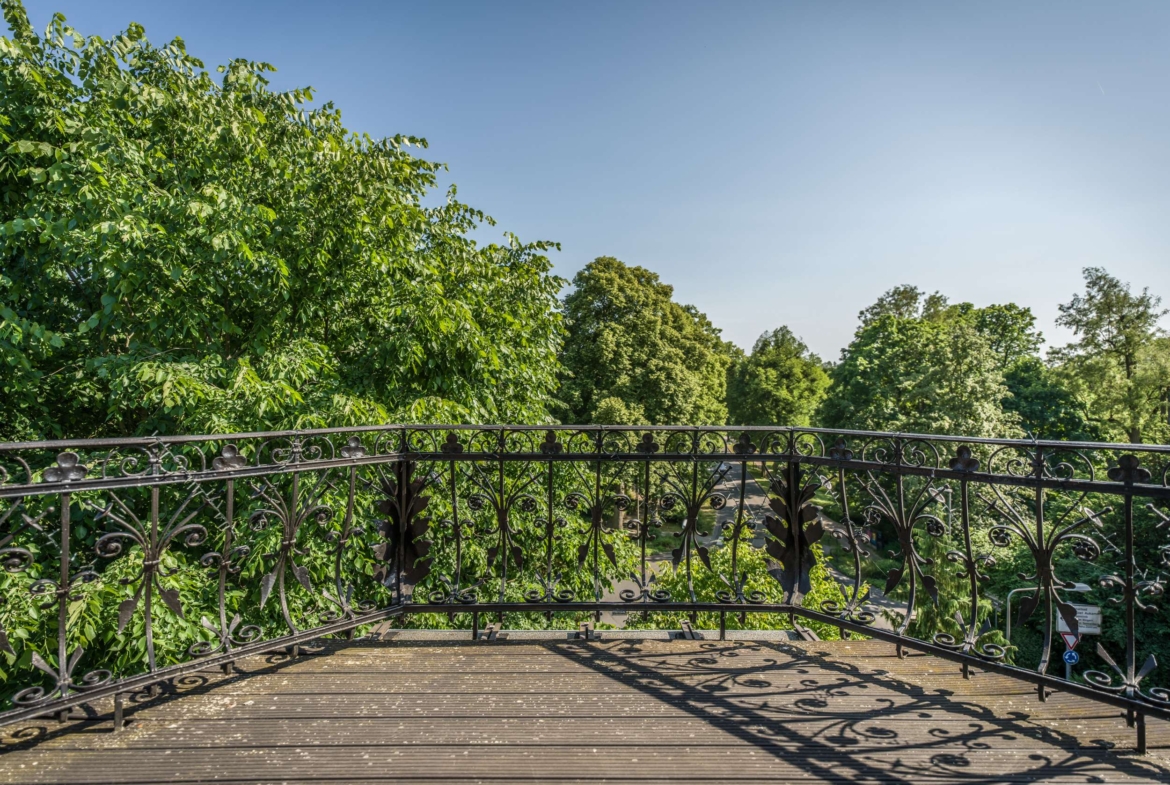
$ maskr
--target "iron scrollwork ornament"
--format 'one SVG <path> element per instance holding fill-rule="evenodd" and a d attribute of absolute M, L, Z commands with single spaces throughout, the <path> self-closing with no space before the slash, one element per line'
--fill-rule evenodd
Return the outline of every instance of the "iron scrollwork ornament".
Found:
<path fill-rule="evenodd" d="M 981 569 L 993 567 L 995 562 L 992 556 L 975 554 L 972 541 L 969 502 L 969 480 L 967 476 L 979 470 L 980 462 L 973 454 L 969 446 L 963 445 L 958 448 L 948 464 L 950 470 L 960 474 L 960 522 L 964 547 L 962 551 L 951 549 L 946 554 L 947 561 L 961 566 L 958 578 L 968 580 L 970 597 L 968 613 L 970 619 L 965 619 L 962 611 L 957 609 L 953 618 L 962 634 L 958 638 L 944 631 L 934 634 L 933 641 L 942 647 L 968 654 L 973 654 L 987 660 L 1002 660 L 1007 654 L 1007 648 L 987 639 L 993 630 L 990 620 L 985 617 L 981 625 L 978 620 L 979 586 L 991 580 Z"/>
<path fill-rule="evenodd" d="M 1095 561 L 1101 554 L 1100 544 L 1082 531 L 1087 527 L 1101 528 L 1102 516 L 1113 511 L 1111 506 L 1096 512 L 1080 506 L 1085 494 L 1074 504 L 1069 506 L 1052 525 L 1047 525 L 1045 518 L 1045 497 L 1042 489 L 1037 489 L 1032 521 L 1012 503 L 998 486 L 991 485 L 993 497 L 984 497 L 988 511 L 999 515 L 1000 522 L 990 528 L 987 534 L 991 543 L 999 547 L 1008 547 L 1013 538 L 1020 540 L 1030 551 L 1036 571 L 1033 575 L 1021 573 L 1017 576 L 1022 580 L 1036 583 L 1036 589 L 1022 598 L 1015 626 L 1023 625 L 1044 602 L 1048 602 L 1049 614 L 1054 607 L 1072 634 L 1079 634 L 1079 625 L 1075 608 L 1058 594 L 1060 590 L 1071 588 L 1073 584 L 1062 579 L 1056 573 L 1055 561 L 1058 548 L 1068 545 L 1076 557 L 1084 561 Z M 1032 477 L 1042 478 L 1048 475 L 1048 457 L 1038 448 L 1029 455 Z M 1052 625 L 1045 623 L 1044 628 L 1044 641 L 1038 672 L 1046 672 L 1051 652 Z M 1055 466 L 1059 472 L 1071 474 L 1072 468 L 1066 461 Z M 1070 523 L 1073 511 L 1082 512 L 1080 517 Z"/>
<path fill-rule="evenodd" d="M 273 559 L 273 568 L 260 579 L 260 607 L 263 608 L 275 589 L 279 599 L 283 618 L 290 631 L 296 634 L 299 630 L 288 601 L 286 574 L 290 571 L 297 583 L 311 596 L 315 596 L 308 565 L 297 559 L 308 555 L 307 549 L 297 547 L 298 536 L 306 522 L 313 519 L 320 526 L 324 526 L 333 516 L 333 510 L 324 500 L 324 495 L 330 487 L 331 469 L 317 475 L 316 483 L 302 496 L 301 472 L 292 473 L 290 492 L 287 498 L 266 476 L 258 483 L 253 483 L 253 496 L 265 505 L 251 513 L 250 520 L 254 531 L 265 531 L 274 520 L 279 524 L 280 542 L 275 553 L 265 554 L 265 559 Z M 288 456 L 298 461 L 303 457 L 299 440 L 295 440 Z"/>
<path fill-rule="evenodd" d="M 854 454 L 843 438 L 837 438 L 828 452 L 828 456 L 837 463 L 837 488 L 840 500 L 844 527 L 835 527 L 829 530 L 846 552 L 851 554 L 854 567 L 854 578 L 844 603 L 831 599 L 823 601 L 821 605 L 822 612 L 863 625 L 869 625 L 876 621 L 876 614 L 866 606 L 870 598 L 869 586 L 862 592 L 863 575 L 861 557 L 863 549 L 862 542 L 855 528 L 850 511 L 848 490 L 843 463 L 853 460 Z M 842 629 L 842 637 L 848 637 L 849 631 Z M 833 490 L 828 485 L 825 490 Z"/>

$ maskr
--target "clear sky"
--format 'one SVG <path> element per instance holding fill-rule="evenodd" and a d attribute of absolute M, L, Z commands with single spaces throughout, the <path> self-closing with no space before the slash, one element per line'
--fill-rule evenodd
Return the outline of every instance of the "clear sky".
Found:
<path fill-rule="evenodd" d="M 1080 267 L 1100 264 L 1125 281 L 1170 295 L 1170 2 L 683 2 L 303 2 L 128 0 L 25 0 L 38 29 L 59 10 L 84 34 L 111 34 L 138 20 L 156 44 L 179 35 L 209 67 L 235 57 L 272 62 L 277 88 L 311 85 L 341 108 L 348 127 L 377 136 L 408 132 L 430 140 L 429 158 L 448 163 L 461 199 L 496 217 L 498 230 L 563 244 L 553 261 L 567 279 L 595 256 L 608 255 L 651 268 L 746 349 L 763 330 L 786 323 L 822 356 L 835 359 L 854 331 L 857 312 L 894 284 L 909 283 L 979 305 L 1009 301 L 1032 307 L 1050 344 L 1069 339 L 1052 325 L 1059 304 L 1081 288 Z"/>

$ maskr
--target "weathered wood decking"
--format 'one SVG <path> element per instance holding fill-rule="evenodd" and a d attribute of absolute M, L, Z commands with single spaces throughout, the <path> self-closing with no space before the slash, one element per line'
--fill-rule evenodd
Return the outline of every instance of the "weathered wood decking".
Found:
<path fill-rule="evenodd" d="M 246 660 L 233 678 L 211 673 L 178 686 L 176 694 L 138 701 L 128 708 L 128 728 L 113 735 L 109 719 L 62 724 L 50 719 L 3 732 L 0 781 L 11 783 L 176 783 L 555 782 L 1116 782 L 1170 780 L 1170 728 L 1154 720 L 1149 726 L 1150 755 L 1131 754 L 1133 735 L 1115 709 L 1059 694 L 1039 704 L 1031 687 L 1008 678 L 978 673 L 965 682 L 953 664 L 913 655 L 899 661 L 889 645 L 873 642 L 814 642 L 607 640 L 586 643 L 561 640 L 480 642 L 398 640 L 337 646 L 316 655 Z"/>

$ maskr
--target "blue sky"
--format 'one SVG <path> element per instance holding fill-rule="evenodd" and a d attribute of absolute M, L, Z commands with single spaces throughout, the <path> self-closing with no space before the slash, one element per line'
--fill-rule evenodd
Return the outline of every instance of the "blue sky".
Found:
<path fill-rule="evenodd" d="M 348 127 L 378 136 L 404 132 L 428 138 L 430 158 L 448 163 L 461 198 L 499 220 L 483 237 L 495 240 L 501 231 L 562 242 L 555 269 L 567 279 L 595 256 L 610 255 L 651 268 L 746 349 L 763 330 L 786 323 L 823 357 L 835 359 L 855 329 L 856 313 L 893 285 L 910 283 L 979 305 L 1009 301 L 1032 307 L 1050 344 L 1070 338 L 1052 325 L 1059 304 L 1080 288 L 1080 267 L 1100 264 L 1122 279 L 1170 297 L 1170 3 L 650 2 L 289 2 L 130 0 L 25 0 L 38 29 L 59 10 L 84 34 L 111 34 L 138 20 L 155 43 L 179 36 L 210 66 L 237 57 L 272 62 L 277 88 L 311 85 L 341 108 Z"/>

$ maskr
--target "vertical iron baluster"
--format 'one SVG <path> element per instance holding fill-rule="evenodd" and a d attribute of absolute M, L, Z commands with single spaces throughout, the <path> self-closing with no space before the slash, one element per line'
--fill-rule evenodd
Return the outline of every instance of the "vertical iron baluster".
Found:
<path fill-rule="evenodd" d="M 980 461 L 974 457 L 970 448 L 964 445 L 957 448 L 955 456 L 948 463 L 948 469 L 960 473 L 959 483 L 960 495 L 959 513 L 963 536 L 963 551 L 949 550 L 945 555 L 949 562 L 964 565 L 959 577 L 968 579 L 970 594 L 969 618 L 965 620 L 961 612 L 956 610 L 954 619 L 960 630 L 960 638 L 941 631 L 934 635 L 934 642 L 938 645 L 966 654 L 975 654 L 987 660 L 1002 659 L 1006 654 L 1006 649 L 994 643 L 980 644 L 980 639 L 992 630 L 988 621 L 981 628 L 978 624 L 978 582 L 989 579 L 979 571 L 980 564 L 988 565 L 995 562 L 989 557 L 977 558 L 974 552 L 970 526 L 970 499 L 969 474 L 979 469 Z M 962 664 L 962 674 L 964 678 L 970 678 L 970 664 L 965 660 Z M 952 521 L 948 511 L 948 527 Z"/>
<path fill-rule="evenodd" d="M 234 528 L 234 495 L 235 483 L 232 478 L 226 481 L 225 538 L 218 570 L 218 608 L 221 633 L 224 637 L 224 646 L 230 646 L 228 639 L 230 635 L 226 613 L 226 578 L 229 558 L 232 551 Z M 225 666 L 225 672 L 230 673 L 231 664 Z"/>
<path fill-rule="evenodd" d="M 740 462 L 741 477 L 736 514 L 736 518 L 733 528 L 731 565 L 730 569 L 732 581 L 735 587 L 735 602 L 740 603 L 744 602 L 744 588 L 738 576 L 738 553 L 740 541 L 740 536 L 744 523 L 744 517 L 747 479 L 748 473 L 746 459 Z"/>
<path fill-rule="evenodd" d="M 834 530 L 832 535 L 844 542 L 845 546 L 853 555 L 854 569 L 852 592 L 843 605 L 833 600 L 823 602 L 821 608 L 824 612 L 834 614 L 840 619 L 869 625 L 876 620 L 875 614 L 864 607 L 869 598 L 869 590 L 862 596 L 861 591 L 862 578 L 861 555 L 861 547 L 851 516 L 845 469 L 843 462 L 853 460 L 853 453 L 843 438 L 838 438 L 828 452 L 828 457 L 838 462 L 836 479 L 838 486 L 845 531 Z M 850 630 L 839 628 L 843 640 L 850 637 Z"/>
<path fill-rule="evenodd" d="M 66 492 L 61 494 L 60 541 L 60 561 L 59 582 L 57 594 L 58 600 L 58 677 L 61 697 L 66 697 L 70 691 L 70 669 L 67 654 L 67 624 L 70 583 L 70 562 L 71 494 Z M 63 722 L 68 718 L 69 710 L 63 710 L 58 717 Z"/>
<path fill-rule="evenodd" d="M 651 494 L 650 477 L 651 471 L 649 455 L 643 465 L 641 494 L 642 498 L 642 524 L 639 529 L 641 582 L 640 586 L 643 601 L 647 598 L 648 588 L 647 539 L 651 522 Z"/>
<path fill-rule="evenodd" d="M 790 542 L 793 549 L 796 568 L 794 576 L 794 589 L 786 600 L 794 605 L 798 604 L 802 598 L 801 586 L 803 582 L 804 548 L 803 528 L 800 512 L 802 505 L 801 471 L 799 462 L 790 460 L 785 466 L 787 497 L 786 501 L 790 515 Z M 789 612 L 789 621 L 796 629 L 796 618 L 794 613 Z M 790 443 L 790 449 L 794 451 L 795 445 Z"/>
<path fill-rule="evenodd" d="M 601 529 L 602 523 L 599 518 L 604 515 L 604 507 L 600 490 L 602 465 L 600 458 L 594 462 L 595 468 L 593 494 L 594 504 L 592 512 L 595 528 L 592 544 L 594 596 L 596 601 L 600 601 L 602 596 L 601 589 L 600 566 Z M 597 448 L 599 456 L 602 450 L 604 434 L 600 431 Z M 595 621 L 599 621 L 599 613 L 595 613 Z"/>
<path fill-rule="evenodd" d="M 405 458 L 401 457 L 393 466 L 398 480 L 398 521 L 397 552 L 395 556 L 395 597 L 399 605 L 405 604 L 403 581 L 403 574 L 405 567 L 405 545 L 408 534 L 408 508 L 411 478 L 410 464 Z M 409 441 L 405 427 L 402 432 L 400 447 L 400 455 L 407 453 L 409 448 Z"/>
<path fill-rule="evenodd" d="M 1136 599 L 1133 512 L 1133 472 L 1127 472 L 1124 479 L 1125 485 L 1125 492 L 1123 496 L 1123 511 L 1125 531 L 1125 579 L 1124 594 L 1126 633 L 1125 694 L 1132 699 L 1137 694 L 1136 679 L 1135 605 Z M 1131 708 L 1127 713 L 1127 723 L 1130 727 L 1134 726 L 1136 719 L 1135 712 Z M 1139 746 L 1144 748 L 1144 723 L 1139 741 Z"/>
<path fill-rule="evenodd" d="M 1142 602 L 1139 595 L 1145 592 L 1158 597 L 1163 591 L 1160 579 L 1138 581 L 1133 513 L 1134 483 L 1149 483 L 1151 476 L 1150 471 L 1140 466 L 1140 459 L 1134 455 L 1123 455 L 1118 458 L 1117 465 L 1107 471 L 1109 479 L 1123 483 L 1123 518 L 1125 530 L 1125 568 L 1124 579 L 1111 574 L 1100 579 L 1101 587 L 1118 587 L 1122 588 L 1126 628 L 1126 649 L 1124 667 L 1119 667 L 1103 646 L 1098 642 L 1096 652 L 1121 677 L 1121 685 L 1113 686 L 1111 677 L 1099 671 L 1086 671 L 1083 676 L 1087 682 L 1111 691 L 1120 693 L 1130 700 L 1153 699 L 1155 703 L 1170 704 L 1170 690 L 1155 688 L 1144 696 L 1139 685 L 1157 666 L 1156 658 L 1151 654 L 1140 669 L 1136 666 L 1136 610 L 1156 612 L 1157 608 Z M 1145 753 L 1147 744 L 1144 714 L 1130 706 L 1126 715 L 1128 726 L 1136 728 L 1138 752 Z M 1151 505 L 1146 505 L 1159 516 L 1165 518 Z M 1117 598 L 1110 598 L 1110 603 L 1119 604 Z"/>
<path fill-rule="evenodd" d="M 750 529 L 750 522 L 746 516 L 746 488 L 749 480 L 748 456 L 758 451 L 758 446 L 751 441 L 751 434 L 744 432 L 738 439 L 733 448 L 733 453 L 740 456 L 740 485 L 735 516 L 735 520 L 722 526 L 722 531 L 730 531 L 730 537 L 732 553 L 730 569 L 730 576 L 721 576 L 731 591 L 720 591 L 716 593 L 716 599 L 721 602 L 743 604 L 747 602 L 758 603 L 764 600 L 763 594 L 757 591 L 749 595 L 745 594 L 747 575 L 746 571 L 740 576 L 738 562 L 738 553 L 745 528 Z M 720 611 L 720 631 L 721 639 L 725 638 L 726 620 L 726 612 Z M 741 610 L 737 615 L 741 625 L 746 624 L 746 611 Z"/>
<path fill-rule="evenodd" d="M 960 482 L 960 520 L 963 531 L 967 573 L 971 595 L 969 627 L 967 633 L 969 638 L 973 644 L 978 620 L 978 580 L 979 576 L 976 565 L 971 536 L 969 516 L 969 495 L 968 480 L 964 477 Z M 962 666 L 962 674 L 965 679 L 970 679 L 969 663 L 964 662 Z"/>
<path fill-rule="evenodd" d="M 851 519 L 844 467 L 838 467 L 838 481 L 843 515 L 849 546 L 853 553 L 853 558 L 855 569 L 852 595 L 843 611 L 846 617 L 850 616 L 859 606 L 858 598 L 859 598 L 862 575 L 860 551 L 861 551 Z M 849 639 L 850 633 L 843 628 L 839 628 L 842 639 Z"/>
<path fill-rule="evenodd" d="M 554 526 L 555 517 L 554 504 L 554 463 L 549 460 L 547 474 L 547 507 L 546 530 L 546 580 L 552 581 Z"/>
<path fill-rule="evenodd" d="M 143 604 L 145 627 L 145 634 L 149 671 L 154 672 L 157 668 L 153 637 L 152 602 L 153 593 L 152 588 L 153 572 L 160 568 L 161 564 L 148 564 L 146 577 L 144 579 L 144 591 Z M 149 551 L 146 558 L 151 560 L 151 555 L 158 552 L 159 489 L 158 485 L 151 487 L 150 527 L 149 534 Z"/>
<path fill-rule="evenodd" d="M 282 544 L 282 549 L 295 549 L 295 540 L 300 509 L 299 498 L 299 484 L 300 472 L 294 471 L 291 476 L 290 502 L 288 509 L 291 523 L 285 530 L 283 535 L 287 541 Z M 278 579 L 278 589 L 282 611 L 287 625 L 294 634 L 299 631 L 292 617 L 288 603 L 285 582 L 285 576 L 286 570 L 280 564 Z M 299 651 L 299 646 L 293 646 L 294 657 Z"/>
<path fill-rule="evenodd" d="M 1043 485 L 1039 482 L 1043 477 L 1045 470 L 1045 457 L 1041 448 L 1037 448 L 1033 461 L 1033 474 L 1037 481 L 1035 496 L 1035 543 L 1045 544 L 1045 535 L 1044 531 L 1045 517 L 1044 511 L 1045 493 Z M 1054 608 L 1050 591 L 1044 591 L 1042 587 L 1037 589 L 1038 593 L 1043 591 L 1045 604 L 1044 631 L 1041 660 L 1037 669 L 1040 674 L 1047 674 L 1052 643 L 1052 631 L 1054 620 Z M 1043 702 L 1048 698 L 1043 684 L 1037 686 L 1038 698 Z M 1037 574 L 1044 580 L 1045 572 L 1044 565 L 1037 563 Z"/>
<path fill-rule="evenodd" d="M 500 517 L 499 523 L 501 531 L 505 533 L 502 538 L 501 549 L 502 556 L 499 598 L 500 603 L 505 602 L 508 571 L 508 562 L 511 555 L 510 550 L 510 540 L 507 536 L 508 529 L 507 520 L 509 503 L 504 501 L 506 497 L 505 475 L 505 463 L 503 459 L 505 444 L 505 433 L 501 427 L 498 437 L 498 485 L 497 498 L 499 502 L 496 507 L 497 513 Z M 504 616 L 502 610 L 497 616 L 498 622 L 503 626 Z"/>
<path fill-rule="evenodd" d="M 688 594 L 689 600 L 693 603 L 697 601 L 693 583 L 692 556 L 692 538 L 684 536 L 685 560 L 686 565 Z M 699 439 L 697 430 L 693 437 L 692 450 L 692 461 L 691 484 L 689 500 L 698 500 L 698 471 L 699 465 L 695 457 L 699 447 Z M 695 517 L 693 523 L 688 520 L 688 525 L 692 526 L 697 536 L 698 512 L 691 510 L 692 505 L 688 504 L 688 518 Z M 692 610 L 689 614 L 689 618 L 692 625 L 697 624 L 697 613 Z"/>
<path fill-rule="evenodd" d="M 740 539 L 744 524 L 744 515 L 746 499 L 746 487 L 748 478 L 747 459 L 740 461 L 741 478 L 738 501 L 732 535 L 732 554 L 730 570 L 730 577 L 735 590 L 735 602 L 740 603 L 745 602 L 744 589 L 745 580 L 741 580 L 738 570 L 738 555 Z M 726 612 L 721 610 L 719 620 L 720 627 L 719 632 L 720 641 L 726 638 Z M 742 627 L 746 621 L 746 612 L 741 611 L 738 618 Z"/>
<path fill-rule="evenodd" d="M 453 596 L 458 597 L 461 591 L 462 547 L 462 529 L 458 509 L 457 480 L 457 465 L 455 459 L 449 461 L 453 532 L 455 543 L 455 563 Z"/>

